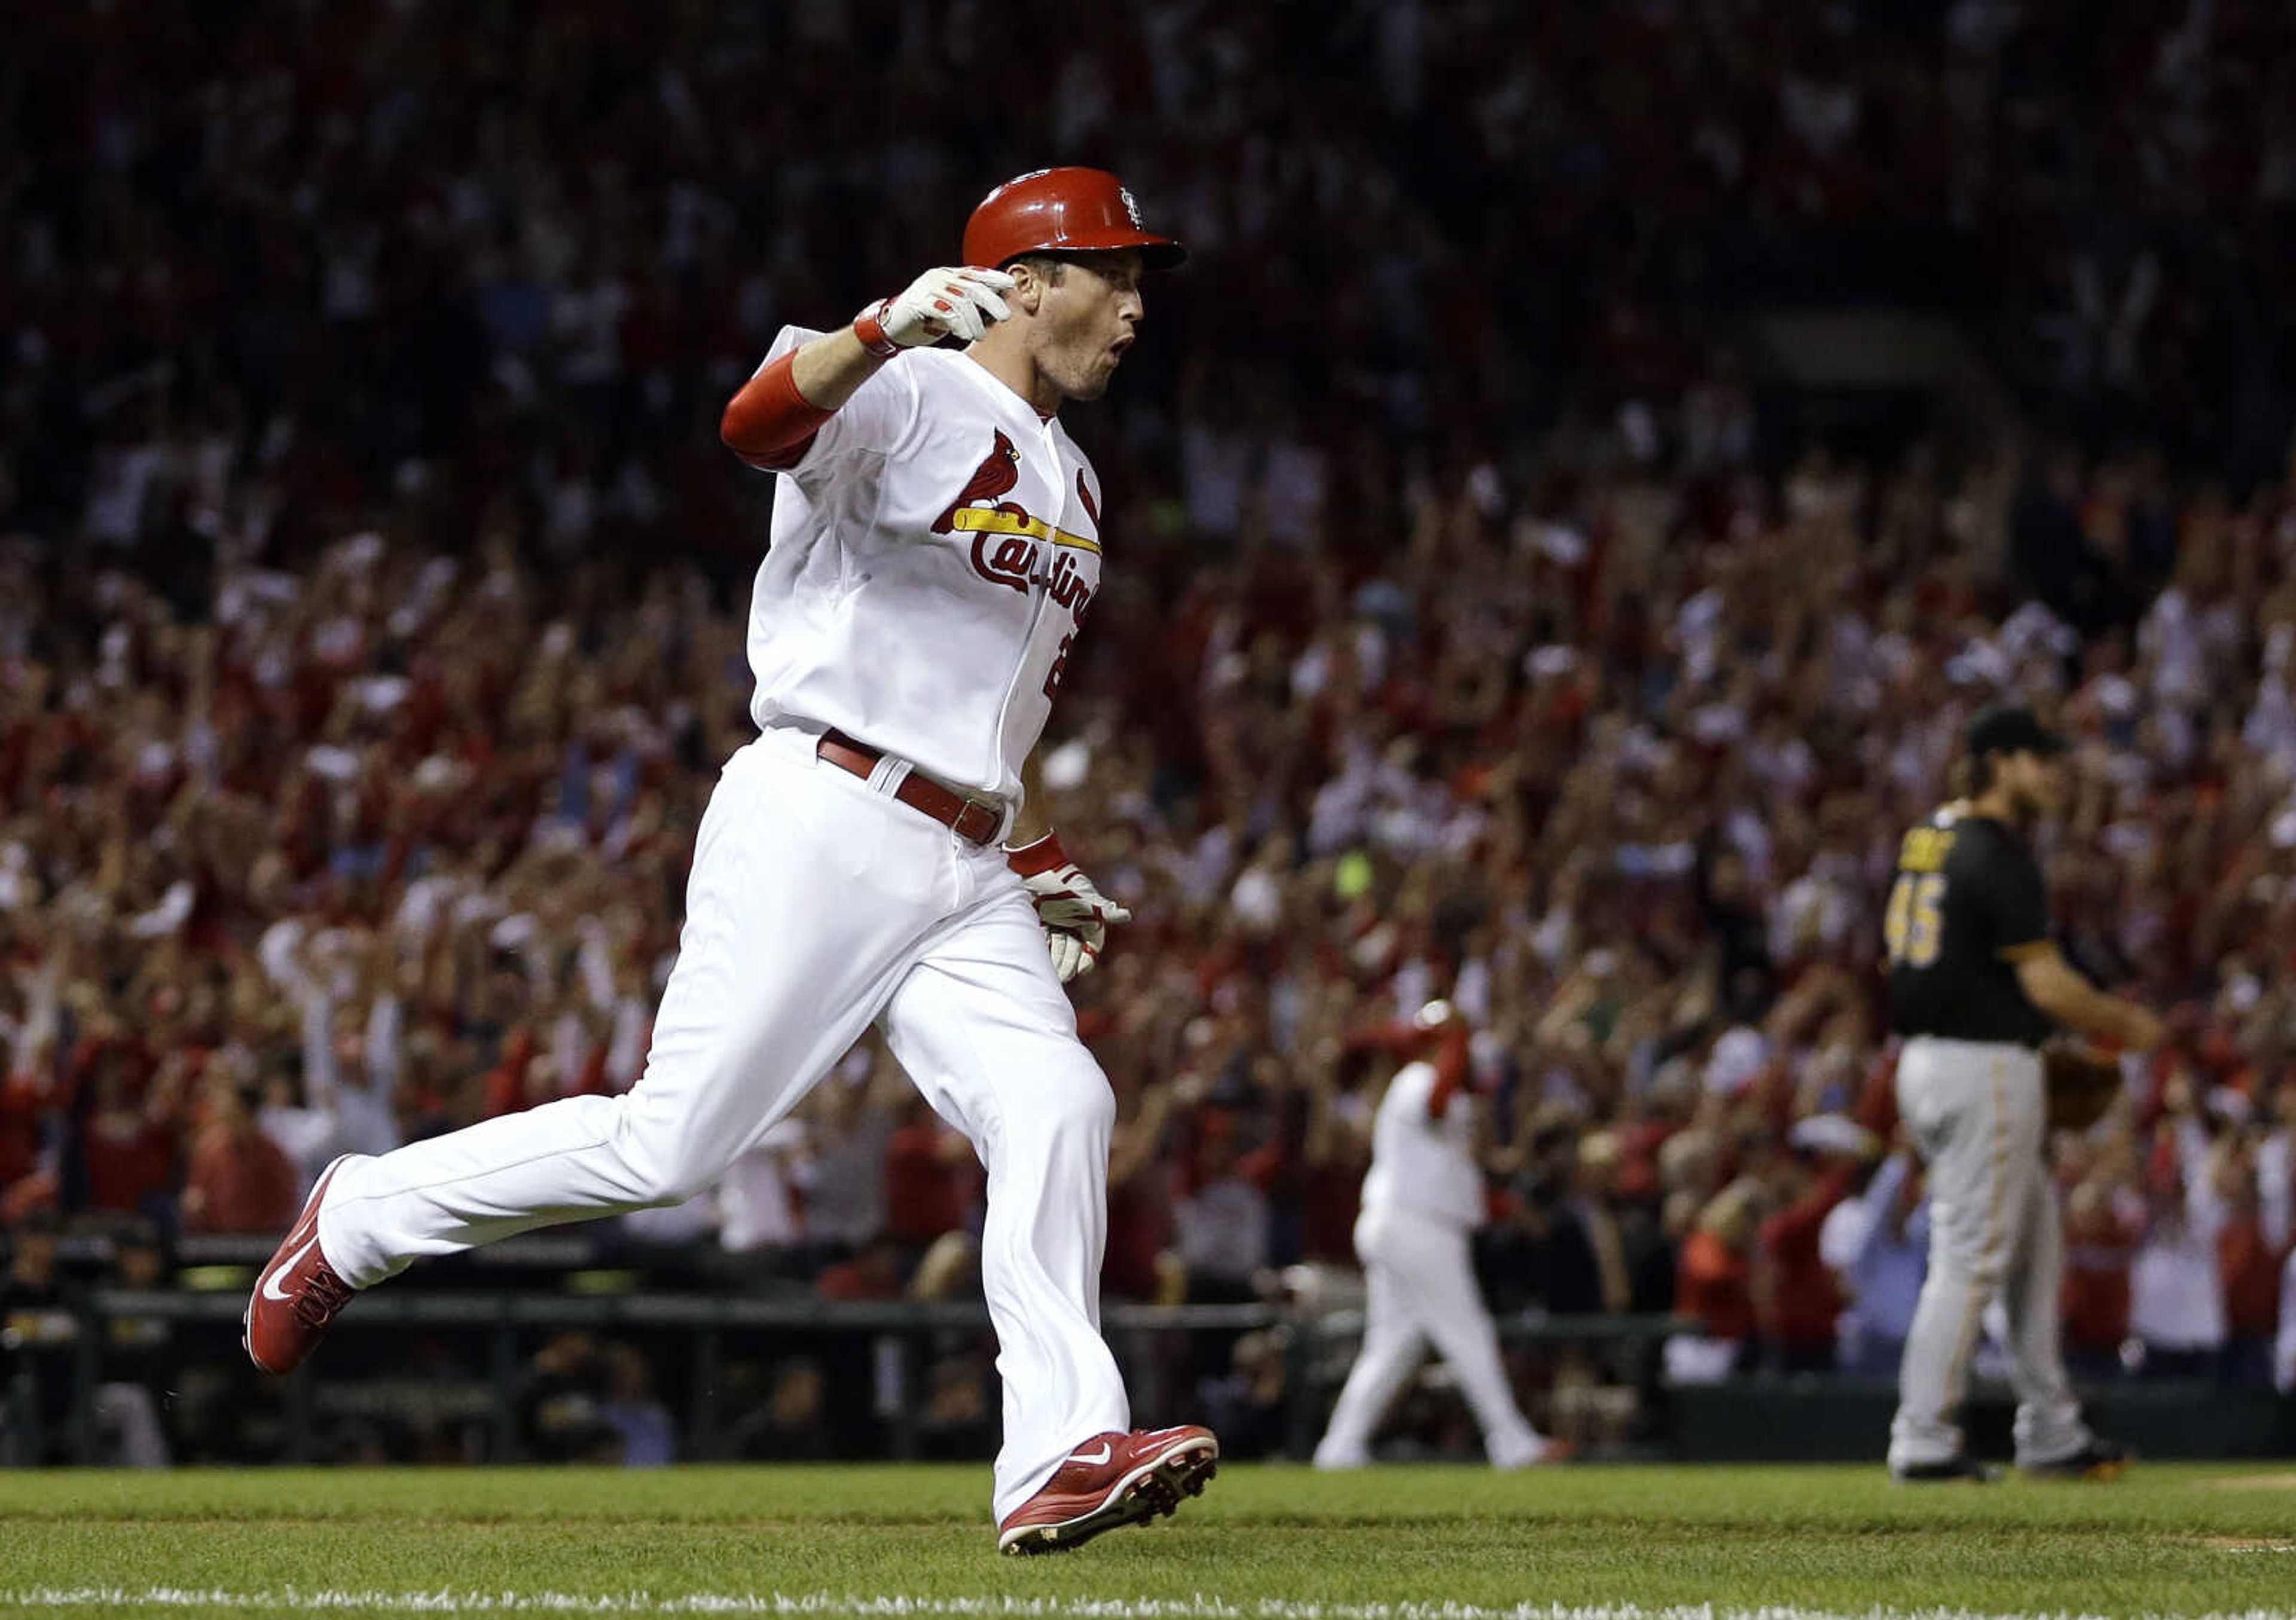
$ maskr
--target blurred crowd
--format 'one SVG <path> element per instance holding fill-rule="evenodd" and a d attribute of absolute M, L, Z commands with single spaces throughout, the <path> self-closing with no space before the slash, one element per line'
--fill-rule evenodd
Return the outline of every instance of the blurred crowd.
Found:
<path fill-rule="evenodd" d="M 2296 1128 L 2296 464 L 2288 454 L 2288 318 L 2240 278 L 2286 256 L 2296 147 L 2286 17 L 2261 4 L 1623 4 L 1592 25 L 1496 4 L 1085 10 L 1029 35 L 1029 126 L 981 86 L 1018 69 L 1006 12 L 941 5 L 210 8 L 47 8 L 0 80 L 0 1218 L 17 1237 L 111 1217 L 176 1237 L 281 1230 L 324 1161 L 636 1078 L 677 933 L 689 843 L 718 764 L 749 735 L 742 623 L 771 487 L 718 448 L 715 414 L 784 320 L 826 325 L 947 249 L 977 192 L 1053 152 L 1115 166 L 1196 261 L 1149 290 L 1145 340 L 1107 405 L 1074 414 L 1112 497 L 1109 573 L 1046 746 L 1055 816 L 1079 863 L 1136 913 L 1076 999 L 1119 1098 L 1106 1286 L 1119 1298 L 1217 1302 L 1268 1297 L 1294 1264 L 1345 1264 L 1371 1109 L 1411 1012 L 1438 996 L 1462 1010 L 1497 1125 L 1485 1280 L 1501 1306 L 1694 1315 L 1674 1372 L 1888 1367 L 1920 1279 L 1920 1178 L 1893 1141 L 1874 911 L 1902 829 L 1942 798 L 1960 719 L 2000 695 L 2033 702 L 2078 738 L 2076 804 L 2043 849 L 2070 957 L 2172 1011 L 2177 1034 L 2096 1132 L 2056 1144 L 2070 1226 L 2069 1340 L 2087 1370 L 2272 1377 Z M 705 1199 L 624 1222 L 636 1242 L 718 1245 L 783 1284 L 855 1299 L 959 1292 L 982 1190 L 972 1155 L 866 1045 Z M 1867 295 L 1912 263 L 1934 292 L 1981 284 L 2037 431 L 1923 434 L 1879 458 L 1768 442 L 1755 389 L 1708 319 L 1747 280 L 1803 297 Z M 1254 1339 L 1203 1390 L 1250 1406 L 1281 1358 Z"/>
<path fill-rule="evenodd" d="M 1636 0 L 1589 12 L 1472 0 L 1341 0 L 1314 9 L 1161 0 L 1109 9 L 947 0 L 802 0 L 751 7 L 369 0 L 247 8 L 158 0 L 132 7 L 39 9 L 0 67 L 0 509 L 117 547 L 148 531 L 194 559 L 212 548 L 218 480 L 260 488 L 230 520 L 287 544 L 350 532 L 382 501 L 446 509 L 468 530 L 515 487 L 555 556 L 663 533 L 738 572 L 754 544 L 748 513 L 704 431 L 787 315 L 835 320 L 955 249 L 966 212 L 995 180 L 1055 160 L 1110 166 L 1196 254 L 1194 272 L 1158 286 L 1102 462 L 1112 489 L 1160 483 L 1184 427 L 1236 417 L 1290 473 L 1278 529 L 1316 520 L 1300 504 L 1319 454 L 1391 479 L 1394 441 L 1496 446 L 1531 428 L 1620 438 L 1624 454 L 1726 461 L 1748 430 L 1748 359 L 1724 339 L 1731 311 L 1821 300 L 1942 308 L 1965 318 L 2045 419 L 2249 479 L 2273 474 L 2296 407 L 2296 319 L 2269 273 L 2296 254 L 2296 23 L 2270 0 Z M 1665 446 L 1650 415 L 1688 405 L 1682 445 Z"/>

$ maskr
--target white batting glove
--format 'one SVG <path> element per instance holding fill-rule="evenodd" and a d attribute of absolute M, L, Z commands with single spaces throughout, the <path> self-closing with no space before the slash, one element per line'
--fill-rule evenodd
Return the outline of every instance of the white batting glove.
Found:
<path fill-rule="evenodd" d="M 1063 984 L 1092 970 L 1103 947 L 1108 925 L 1131 920 L 1128 910 L 1108 899 L 1069 858 L 1055 834 L 1051 833 L 1018 849 L 1006 849 L 1009 866 L 1021 878 L 1035 904 L 1057 976 Z"/>
<path fill-rule="evenodd" d="M 899 349 L 930 345 L 952 333 L 968 342 L 978 340 L 989 326 L 1008 317 L 1011 310 L 999 293 L 1013 287 L 1013 278 L 999 271 L 971 266 L 930 269 L 900 294 L 869 307 L 855 322 L 856 333 L 871 351 L 885 356 Z"/>

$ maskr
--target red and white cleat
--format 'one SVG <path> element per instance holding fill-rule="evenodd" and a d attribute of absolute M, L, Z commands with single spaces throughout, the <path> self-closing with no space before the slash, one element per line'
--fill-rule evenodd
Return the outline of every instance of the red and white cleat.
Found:
<path fill-rule="evenodd" d="M 1541 1436 L 1529 1446 L 1517 1450 L 1493 1450 L 1489 1459 L 1492 1467 L 1500 1471 L 1518 1471 L 1569 1461 L 1578 1453 L 1578 1446 L 1575 1440 Z"/>
<path fill-rule="evenodd" d="M 1008 1517 L 999 1527 L 998 1547 L 1004 1554 L 1025 1555 L 1069 1550 L 1105 1531 L 1174 1512 L 1184 1497 L 1198 1495 L 1216 1472 L 1218 1445 L 1210 1431 L 1201 1427 L 1185 1426 L 1159 1430 L 1103 1433 L 1077 1447 L 1035 1496 Z"/>
<path fill-rule="evenodd" d="M 323 1199 L 336 1172 L 349 1154 L 332 1161 L 318 1179 L 296 1223 L 259 1275 L 243 1319 L 243 1346 L 258 1369 L 274 1374 L 290 1373 L 306 1359 L 355 1291 L 334 1273 L 319 1245 L 317 1221 Z"/>

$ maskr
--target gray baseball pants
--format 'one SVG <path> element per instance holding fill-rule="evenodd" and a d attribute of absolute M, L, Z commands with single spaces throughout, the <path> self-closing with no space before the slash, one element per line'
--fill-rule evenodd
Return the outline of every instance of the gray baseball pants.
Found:
<path fill-rule="evenodd" d="M 2049 1463 L 2079 1451 L 2089 1440 L 2066 1374 L 2060 1346 L 2059 1294 L 2064 1256 L 2061 1220 L 2046 1160 L 2046 1098 L 2038 1054 L 2015 1043 L 1964 1042 L 1922 1035 L 1906 1043 L 1895 1082 L 1899 1109 L 1927 1166 L 1931 1231 L 1928 1268 L 1900 1369 L 1900 1403 L 1892 1426 L 1888 1460 L 1893 1470 L 1949 1460 L 1961 1452 L 1962 1433 L 1953 1420 L 1963 1400 L 1980 1318 L 1997 1295 L 2004 1306 L 2017 1409 L 2014 1428 L 2016 1459 L 2021 1467 Z"/>

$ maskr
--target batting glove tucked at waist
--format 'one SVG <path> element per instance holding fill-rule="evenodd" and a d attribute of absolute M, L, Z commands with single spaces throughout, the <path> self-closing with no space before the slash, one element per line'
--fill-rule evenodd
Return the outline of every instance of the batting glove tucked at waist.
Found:
<path fill-rule="evenodd" d="M 1011 311 L 1000 294 L 1015 285 L 1010 274 L 992 269 L 961 266 L 930 269 L 900 294 L 871 306 L 855 320 L 854 330 L 865 347 L 881 357 L 890 357 L 900 349 L 930 345 L 952 333 L 968 342 L 978 340 L 989 326 L 1006 318 Z"/>
<path fill-rule="evenodd" d="M 1035 904 L 1058 978 L 1063 984 L 1090 970 L 1103 948 L 1108 925 L 1131 920 L 1129 911 L 1107 898 L 1068 857 L 1056 835 L 1050 833 L 1020 848 L 1005 850 L 1009 866 L 1021 878 Z"/>

